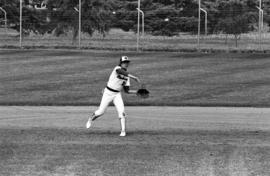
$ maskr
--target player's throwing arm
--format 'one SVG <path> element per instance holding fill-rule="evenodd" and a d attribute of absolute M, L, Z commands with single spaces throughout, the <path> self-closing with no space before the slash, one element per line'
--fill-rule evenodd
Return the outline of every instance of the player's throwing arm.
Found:
<path fill-rule="evenodd" d="M 137 94 L 137 96 L 144 98 L 148 97 L 149 93 L 149 91 L 145 92 L 146 91 L 143 91 L 143 95 L 141 90 L 130 90 L 130 79 L 134 80 L 138 83 L 140 83 L 140 79 L 132 74 L 130 74 L 127 70 L 129 66 L 130 62 L 129 58 L 126 56 L 122 56 L 120 59 L 119 65 L 114 68 L 110 76 L 105 89 L 104 90 L 100 105 L 99 107 L 88 120 L 86 124 L 87 129 L 91 127 L 93 121 L 97 119 L 99 117 L 103 115 L 110 103 L 111 101 L 114 104 L 118 113 L 118 116 L 120 120 L 121 130 L 120 136 L 126 136 L 126 128 L 125 130 L 126 122 L 126 117 L 123 100 L 122 97 L 121 92 L 123 89 L 125 93 L 132 94 Z M 147 94 L 148 95 L 144 96 L 146 92 Z"/>

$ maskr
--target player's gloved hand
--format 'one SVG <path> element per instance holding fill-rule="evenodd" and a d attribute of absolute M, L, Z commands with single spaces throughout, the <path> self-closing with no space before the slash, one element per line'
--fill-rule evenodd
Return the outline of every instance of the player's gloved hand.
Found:
<path fill-rule="evenodd" d="M 145 98 L 144 99 L 149 97 L 150 93 L 147 89 L 146 90 L 145 84 L 142 84 L 140 89 L 138 90 L 137 91 L 136 95 L 141 98 Z"/>

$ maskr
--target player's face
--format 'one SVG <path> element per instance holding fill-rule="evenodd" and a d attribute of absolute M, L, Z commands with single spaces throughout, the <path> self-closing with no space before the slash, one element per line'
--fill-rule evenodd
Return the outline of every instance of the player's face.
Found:
<path fill-rule="evenodd" d="M 129 62 L 124 62 L 120 65 L 124 68 L 127 69 L 129 65 Z"/>

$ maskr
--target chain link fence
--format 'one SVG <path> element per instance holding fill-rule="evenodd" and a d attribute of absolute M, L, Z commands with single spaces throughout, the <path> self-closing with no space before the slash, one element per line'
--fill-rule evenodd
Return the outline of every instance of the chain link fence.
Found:
<path fill-rule="evenodd" d="M 5 15 L 5 9 L 0 10 L 0 48 L 7 48 L 17 47 L 28 48 L 71 48 L 94 49 L 128 50 L 132 50 L 167 51 L 204 50 L 270 50 L 270 32 L 269 28 L 265 23 L 259 31 L 259 24 L 254 25 L 254 31 L 238 36 L 222 34 L 204 34 L 204 30 L 202 30 L 198 41 L 198 34 L 180 33 L 178 35 L 170 37 L 164 36 L 154 36 L 148 33 L 140 33 L 139 38 L 136 32 L 130 31 L 126 32 L 120 29 L 114 28 L 103 34 L 95 31 L 91 36 L 87 33 L 78 31 L 80 25 L 83 28 L 88 25 L 84 21 L 85 15 L 80 18 L 79 7 L 70 8 L 72 16 L 65 15 L 61 17 L 63 23 L 61 29 L 56 26 L 60 24 L 55 23 L 51 29 L 47 29 L 46 23 L 53 21 L 55 17 L 48 13 L 44 4 L 41 4 L 30 7 L 23 6 L 21 19 L 22 21 L 22 30 L 20 34 L 19 23 L 13 22 L 8 22 L 10 14 Z M 204 16 L 202 13 L 201 28 L 203 29 L 205 22 Z M 15 18 L 20 20 L 20 14 L 15 14 Z M 41 29 L 40 31 L 35 31 L 35 27 Z M 164 17 L 164 21 L 167 22 L 170 20 Z M 32 10 L 25 11 L 26 8 L 31 8 Z M 75 23 L 72 27 L 68 23 Z M 115 11 L 110 14 L 115 16 Z M 20 8 L 19 4 L 16 8 Z M 83 22 L 81 24 L 79 19 Z M 139 28 L 143 31 L 142 27 Z"/>

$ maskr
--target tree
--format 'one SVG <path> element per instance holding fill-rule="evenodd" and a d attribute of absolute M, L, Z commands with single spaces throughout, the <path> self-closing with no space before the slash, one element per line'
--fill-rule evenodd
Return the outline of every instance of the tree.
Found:
<path fill-rule="evenodd" d="M 33 32 L 41 34 L 53 32 L 57 36 L 71 30 L 73 34 L 73 42 L 76 38 L 78 33 L 78 0 L 23 0 L 23 33 L 26 34 Z M 145 14 L 145 32 L 157 35 L 165 35 L 169 36 L 176 35 L 180 32 L 186 32 L 193 33 L 197 32 L 198 12 L 198 0 L 141 0 L 141 9 Z M 136 33 L 137 29 L 137 6 L 138 0 L 82 0 L 82 31 L 91 35 L 96 31 L 104 35 L 113 27 L 120 28 L 126 31 L 132 30 Z M 227 34 L 237 34 L 235 38 L 239 38 L 240 34 L 256 29 L 258 20 L 258 10 L 256 7 L 259 3 L 255 0 L 204 0 L 201 7 L 208 11 L 208 33 L 215 33 L 223 32 Z M 8 23 L 13 29 L 19 30 L 19 0 L 0 0 L 0 4 L 8 13 Z M 270 25 L 270 1 L 264 1 L 263 6 L 265 13 L 265 22 Z M 35 5 L 40 6 L 41 3 L 46 4 L 47 9 L 41 10 L 34 9 Z M 231 30 L 229 25 L 237 29 Z M 238 26 L 244 21 L 243 27 Z M 204 25 L 204 21 L 200 24 Z"/>
<path fill-rule="evenodd" d="M 263 8 L 265 12 L 265 16 L 264 19 L 265 17 L 265 22 L 268 24 L 269 28 L 269 33 L 270 31 L 270 1 L 266 1 L 265 3 L 264 1 Z"/>
<path fill-rule="evenodd" d="M 44 27 L 44 24 L 46 24 L 46 12 L 44 11 L 38 11 L 33 8 L 35 7 L 30 6 L 29 1 L 23 1 L 23 9 L 22 7 L 23 15 L 22 21 L 23 27 L 23 35 L 28 35 L 31 31 L 35 33 L 43 33 L 46 31 Z M 4 0 L 0 0 L 0 4 L 7 12 L 7 16 L 9 27 L 18 31 L 19 31 L 20 27 L 20 5 L 19 0 L 10 0 L 8 1 Z"/>
<path fill-rule="evenodd" d="M 73 33 L 73 42 L 74 42 L 78 34 L 79 25 L 78 0 L 49 0 L 48 5 L 51 15 L 50 14 L 51 21 L 48 25 L 55 30 L 55 34 L 58 36 L 63 33 L 67 32 L 71 29 Z M 111 20 L 112 9 L 111 4 L 104 0 L 82 0 L 82 31 L 88 33 L 91 37 L 95 30 L 104 35 L 108 32 L 110 28 Z"/>
<path fill-rule="evenodd" d="M 197 19 L 194 17 L 197 13 L 196 6 L 196 0 L 179 0 L 178 4 L 176 9 L 175 0 L 141 0 L 141 10 L 143 10 L 145 14 L 145 31 L 154 35 L 164 35 L 169 36 L 178 35 L 180 31 L 194 33 L 197 29 Z M 128 1 L 122 1 L 115 3 L 121 5 L 117 6 L 115 18 L 113 26 L 120 28 L 126 31 L 132 30 L 136 32 L 137 30 L 137 0 L 132 0 Z"/>
<path fill-rule="evenodd" d="M 235 46 L 238 47 L 238 40 L 239 40 L 242 33 L 247 33 L 249 31 L 249 27 L 248 18 L 247 19 L 246 15 L 240 15 L 233 18 L 231 18 L 229 17 L 224 19 L 219 22 L 218 25 L 221 31 L 227 34 L 231 34 L 234 35 L 235 41 Z"/>
<path fill-rule="evenodd" d="M 23 2 L 23 34 L 28 34 L 31 32 L 42 34 L 54 31 L 55 35 L 58 36 L 68 31 L 72 30 L 73 36 L 73 41 L 75 40 L 78 34 L 78 23 L 79 19 L 78 6 L 79 0 L 25 0 Z M 112 2 L 108 0 L 82 0 L 82 31 L 92 35 L 95 30 L 105 35 L 111 27 Z M 19 31 L 19 14 L 20 16 L 19 7 L 19 0 L 0 0 L 1 6 L 7 11 L 8 17 L 8 21 L 12 28 Z M 41 10 L 35 8 L 36 4 L 39 7 L 41 3 L 46 4 L 46 8 Z"/>
<path fill-rule="evenodd" d="M 217 30 L 227 34 L 231 34 L 234 35 L 236 48 L 238 45 L 238 40 L 239 40 L 242 33 L 246 33 L 252 30 L 252 22 L 251 18 L 253 14 L 247 11 L 246 8 L 245 3 L 244 5 L 243 1 L 237 0 L 228 0 L 230 1 L 222 0 L 218 6 L 219 10 L 219 21 L 216 26 L 218 26 L 216 28 Z"/>

